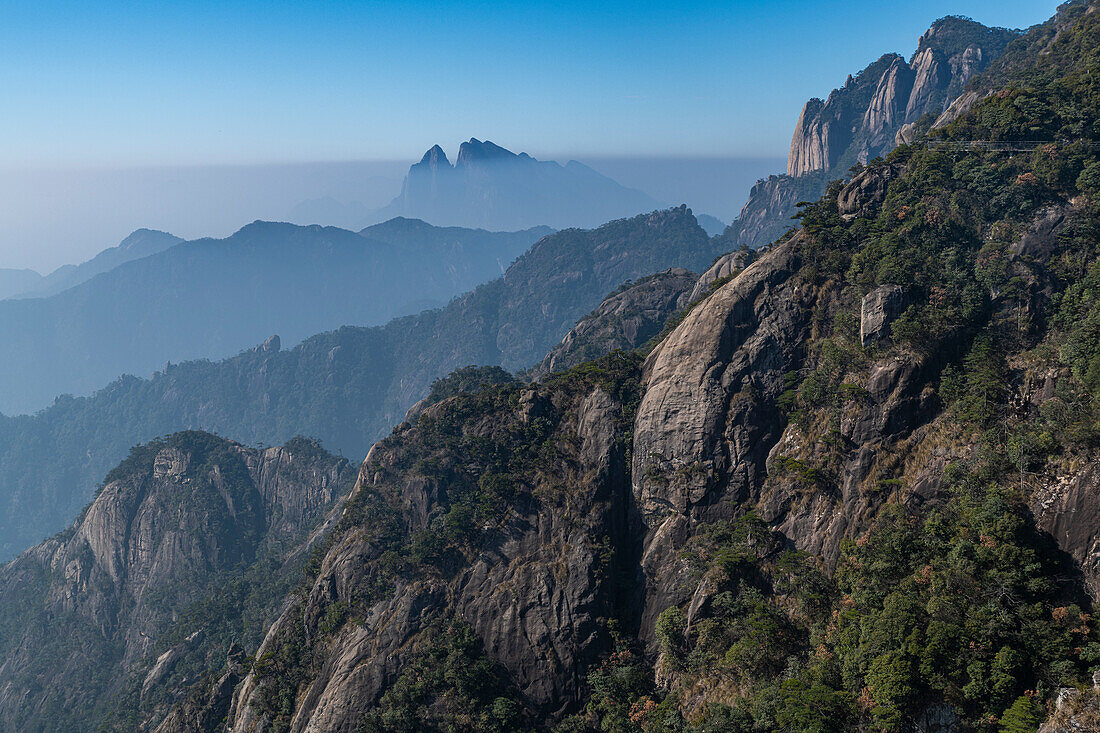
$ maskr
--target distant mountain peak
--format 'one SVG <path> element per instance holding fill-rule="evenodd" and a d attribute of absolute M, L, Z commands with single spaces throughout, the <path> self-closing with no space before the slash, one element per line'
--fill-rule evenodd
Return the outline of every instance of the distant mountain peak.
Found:
<path fill-rule="evenodd" d="M 185 241 L 165 231 L 146 228 L 140 228 L 135 230 L 124 239 L 116 246 L 120 250 L 129 250 L 137 246 L 140 246 L 154 240 L 166 240 L 173 243 L 177 243 Z"/>
<path fill-rule="evenodd" d="M 507 160 L 511 160 L 520 157 L 511 151 L 506 149 L 487 140 L 480 141 L 472 137 L 470 140 L 461 144 L 455 165 L 458 168 L 481 162 Z"/>
<path fill-rule="evenodd" d="M 418 165 L 426 167 L 432 170 L 435 170 L 442 166 L 451 167 L 450 161 L 442 148 L 437 143 L 425 153 Z"/>
<path fill-rule="evenodd" d="M 557 228 L 594 227 L 608 221 L 652 211 L 661 205 L 642 191 L 628 188 L 574 160 L 562 165 L 554 161 L 540 161 L 525 152 L 516 153 L 491 141 L 472 137 L 461 143 L 453 167 L 440 145 L 434 145 L 409 170 L 399 195 L 387 206 L 374 211 L 365 223 L 378 223 L 398 217 L 423 220 L 435 226 L 455 226 L 500 231 L 524 230 L 543 225 Z"/>

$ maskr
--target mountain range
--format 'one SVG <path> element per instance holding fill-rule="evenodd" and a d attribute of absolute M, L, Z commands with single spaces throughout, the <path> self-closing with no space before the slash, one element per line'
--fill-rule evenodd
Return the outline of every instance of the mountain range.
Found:
<path fill-rule="evenodd" d="M 896 145 L 797 206 L 799 227 L 754 250 L 734 231 L 709 239 L 686 206 L 543 236 L 502 274 L 444 306 L 370 328 L 345 326 L 283 351 L 275 339 L 230 360 L 172 365 L 150 379 L 124 378 L 92 397 L 61 399 L 45 412 L 2 421 L 0 471 L 24 483 L 0 521 L 65 526 L 53 507 L 90 501 L 69 526 L 0 568 L 0 723 L 16 730 L 219 732 L 736 733 L 1058 732 L 1100 730 L 1100 626 L 1093 613 L 1100 584 L 1100 53 L 1100 0 L 1070 0 L 1047 22 L 1019 34 L 946 18 L 931 38 L 945 59 L 985 65 L 967 81 L 941 83 L 949 114 L 895 133 Z M 346 463 L 305 437 L 256 448 L 193 429 L 149 440 L 133 429 L 176 431 L 192 420 L 251 443 L 316 426 L 370 448 L 353 480 Z M 43 475 L 53 469 L 86 480 L 88 459 L 110 461 L 95 468 L 99 490 Z M 905 71 L 891 58 L 874 76 L 902 81 Z M 807 189 L 828 167 L 788 178 Z M 80 452 L 94 437 L 111 458 Z M 139 440 L 125 459 L 111 443 Z M 778 228 L 778 210 L 758 220 Z"/>
<path fill-rule="evenodd" d="M 355 232 L 327 227 L 254 222 L 224 240 L 207 239 L 183 242 L 162 233 L 136 232 L 121 247 L 106 251 L 69 274 L 83 277 L 123 259 L 122 263 L 50 297 L 0 300 L 0 338 L 7 356 L 0 364 L 0 411 L 10 414 L 34 411 L 47 405 L 60 393 L 89 393 L 125 373 L 149 374 L 172 361 L 230 356 L 278 332 L 289 345 L 321 331 L 345 325 L 372 325 L 441 304 L 504 271 L 512 260 L 551 230 L 544 227 L 509 233 L 434 227 L 415 220 L 395 219 Z"/>
<path fill-rule="evenodd" d="M 24 274 L 17 287 L 11 286 L 0 289 L 0 298 L 17 297 L 23 298 L 46 297 L 78 285 L 100 274 L 105 273 L 127 262 L 156 254 L 185 241 L 165 232 L 146 229 L 140 229 L 133 232 L 118 245 L 104 250 L 91 259 L 77 265 L 64 265 L 43 277 L 33 270 L 18 271 Z"/>
<path fill-rule="evenodd" d="M 126 376 L 87 397 L 62 397 L 38 414 L 0 418 L 0 557 L 9 557 L 65 525 L 87 501 L 104 472 L 126 455 L 131 446 L 177 430 L 200 429 L 217 432 L 251 444 L 284 442 L 300 434 L 319 438 L 330 449 L 358 459 L 402 418 L 407 409 L 427 394 L 434 380 L 469 364 L 497 364 L 513 370 L 532 366 L 610 291 L 623 282 L 672 267 L 705 269 L 719 252 L 686 208 L 679 208 L 610 223 L 591 231 L 568 230 L 543 237 L 499 277 L 455 299 L 445 307 L 408 316 L 374 328 L 348 326 L 312 337 L 284 350 L 278 337 L 224 361 L 199 360 L 167 365 L 148 379 Z M 401 228 L 425 228 L 422 222 L 397 221 Z"/>

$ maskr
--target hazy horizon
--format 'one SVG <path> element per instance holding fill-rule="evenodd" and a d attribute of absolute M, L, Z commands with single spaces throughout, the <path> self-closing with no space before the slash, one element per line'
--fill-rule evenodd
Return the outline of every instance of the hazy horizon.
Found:
<path fill-rule="evenodd" d="M 681 201 L 728 221 L 749 192 L 744 184 L 783 167 L 750 163 L 725 172 L 706 162 L 671 166 L 668 161 L 772 161 L 785 158 L 799 110 L 810 97 L 822 97 L 885 52 L 912 54 L 922 33 L 939 17 L 961 13 L 988 25 L 1025 28 L 1052 15 L 1058 0 L 940 0 L 890 7 L 867 0 L 816 2 L 798 0 L 764 5 L 737 0 L 725 3 L 506 3 L 487 7 L 463 3 L 388 2 L 335 6 L 240 3 L 110 7 L 46 2 L 11 7 L 0 34 L 9 62 L 0 71 L 11 113 L 0 122 L 0 267 L 47 271 L 86 259 L 141 227 L 164 229 L 181 237 L 224 236 L 254 219 L 282 219 L 300 202 L 324 197 L 378 207 L 397 194 L 405 169 L 435 142 L 454 154 L 460 141 L 474 135 L 545 160 L 600 161 L 596 169 L 659 200 Z M 716 184 L 705 201 L 696 177 Z M 652 172 L 639 171 L 637 160 L 650 160 Z"/>
<path fill-rule="evenodd" d="M 411 160 L 386 160 L 257 165 L 231 165 L 23 171 L 0 171 L 0 197 L 6 204 L 0 217 L 0 268 L 32 269 L 44 275 L 65 264 L 77 264 L 114 245 L 139 228 L 162 230 L 186 239 L 228 236 L 253 220 L 292 221 L 294 207 L 309 201 L 330 198 L 343 205 L 356 204 L 368 209 L 386 206 L 398 193 Z M 645 192 L 663 205 L 687 204 L 696 211 L 730 222 L 747 199 L 752 184 L 760 177 L 782 172 L 785 158 L 736 158 L 593 156 L 561 156 L 549 158 L 564 163 L 574 158 L 626 186 Z M 316 221 L 301 219 L 292 223 L 350 226 L 348 220 Z M 453 160 L 459 145 L 443 145 Z"/>

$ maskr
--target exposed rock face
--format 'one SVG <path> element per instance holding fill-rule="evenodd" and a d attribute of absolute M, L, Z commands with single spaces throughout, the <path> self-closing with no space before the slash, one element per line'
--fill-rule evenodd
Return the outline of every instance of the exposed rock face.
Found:
<path fill-rule="evenodd" d="M 896 285 L 884 285 L 876 288 L 863 297 L 861 302 L 860 323 L 860 336 L 861 344 L 865 347 L 883 342 L 889 335 L 889 325 L 901 312 L 904 301 L 903 289 Z"/>
<path fill-rule="evenodd" d="M 885 142 L 884 137 L 892 130 L 896 129 L 903 118 L 907 116 L 907 112 L 902 102 L 910 97 L 914 81 L 914 71 L 898 56 L 893 61 L 879 82 L 863 120 L 863 126 L 872 139 L 872 144 L 880 145 Z"/>
<path fill-rule="evenodd" d="M 23 619 L 0 639 L 0 727 L 10 728 L 16 720 L 31 728 L 41 713 L 53 724 L 78 724 L 109 703 L 132 673 L 147 661 L 152 665 L 142 686 L 143 696 L 166 680 L 183 655 L 203 642 L 201 630 L 150 660 L 161 636 L 172 627 L 179 614 L 221 574 L 249 562 L 276 543 L 298 541 L 347 487 L 347 461 L 330 456 L 306 440 L 261 451 L 203 433 L 182 433 L 143 449 L 109 476 L 106 485 L 71 529 L 31 549 L 0 571 L 0 612 L 7 622 Z M 61 705 L 26 693 L 32 684 L 78 690 Z M 38 666 L 58 652 L 54 645 L 69 637 L 81 650 L 43 672 Z M 43 635 L 42 617 L 51 619 L 49 635 Z"/>
<path fill-rule="evenodd" d="M 1093 597 L 1100 597 L 1100 514 L 1100 466 L 1090 465 L 1076 473 L 1056 478 L 1038 492 L 1033 499 L 1032 508 L 1038 525 L 1055 539 L 1060 547 L 1072 557 L 1084 574 L 1086 582 Z"/>
<path fill-rule="evenodd" d="M 1059 245 L 1058 236 L 1072 210 L 1072 206 L 1067 204 L 1047 206 L 1040 210 L 1023 236 L 1009 247 L 1010 253 L 1016 256 L 1036 258 L 1047 258 Z"/>
<path fill-rule="evenodd" d="M 641 565 L 648 581 L 642 622 L 643 636 L 651 632 L 657 615 L 675 601 L 684 600 L 685 570 L 675 558 L 693 522 L 730 515 L 736 504 L 757 495 L 765 477 L 767 454 L 783 429 L 773 404 L 783 387 L 783 374 L 796 367 L 801 357 L 799 343 L 807 323 L 802 291 L 794 276 L 801 263 L 799 252 L 801 234 L 770 252 L 697 306 L 646 361 L 647 387 L 635 421 L 632 479 L 635 502 L 647 525 Z"/>
<path fill-rule="evenodd" d="M 773 176 L 759 181 L 752 187 L 749 199 L 741 209 L 738 219 L 732 223 L 723 235 L 729 248 L 735 250 L 743 247 L 758 248 L 773 242 L 796 224 L 791 218 L 799 201 L 817 199 L 824 190 L 825 178 L 819 174 L 809 174 L 794 178 L 787 175 Z"/>
<path fill-rule="evenodd" d="M 837 203 L 839 213 L 845 218 L 866 217 L 873 216 L 884 199 L 889 183 L 903 172 L 903 166 L 890 164 L 867 167 L 854 177 L 839 193 Z"/>
<path fill-rule="evenodd" d="M 697 301 L 712 290 L 716 281 L 730 279 L 750 264 L 756 258 L 753 250 L 745 248 L 722 256 L 699 277 L 687 300 L 689 303 Z"/>
<path fill-rule="evenodd" d="M 823 118 L 822 114 L 825 104 L 820 98 L 813 98 L 805 104 L 800 114 L 791 143 L 787 167 L 787 175 L 794 176 L 817 170 L 824 170 L 832 166 L 831 151 L 829 136 L 831 126 L 829 118 Z"/>
<path fill-rule="evenodd" d="M 917 51 L 909 62 L 897 55 L 884 56 L 830 95 L 826 102 L 816 99 L 810 100 L 803 109 L 793 134 L 787 169 L 788 176 L 800 176 L 817 171 L 843 171 L 856 162 L 865 162 L 886 152 L 894 146 L 901 129 L 927 114 L 944 112 L 961 93 L 966 82 L 1000 56 L 1009 40 L 1017 36 L 1017 32 L 1004 29 L 991 29 L 961 18 L 944 18 L 934 24 L 920 39 Z M 951 120 L 974 103 L 970 101 L 958 103 Z"/>
<path fill-rule="evenodd" d="M 430 635 L 432 622 L 453 612 L 477 632 L 489 656 L 504 667 L 528 706 L 550 720 L 581 690 L 583 668 L 607 648 L 608 640 L 598 620 L 609 616 L 613 600 L 606 585 L 599 582 L 603 562 L 600 538 L 608 538 L 614 547 L 627 547 L 627 487 L 623 447 L 616 439 L 622 427 L 622 406 L 599 387 L 572 398 L 533 386 L 522 391 L 513 405 L 463 425 L 467 435 L 493 440 L 540 419 L 560 419 L 551 436 L 566 458 L 546 465 L 533 480 L 530 499 L 519 498 L 495 526 L 480 552 L 463 560 L 452 572 L 429 573 L 398 581 L 394 592 L 368 608 L 361 623 L 347 624 L 326 642 L 325 662 L 301 696 L 289 730 L 297 732 L 354 731 L 361 718 Z M 415 423 L 374 447 L 360 473 L 357 491 L 392 497 L 403 507 L 410 533 L 426 529 L 440 512 L 448 487 L 407 467 L 410 456 L 422 455 L 435 420 L 447 419 L 453 400 L 429 406 Z M 326 557 L 307 599 L 294 601 L 270 631 L 258 653 L 268 654 L 303 625 L 308 638 L 318 638 L 317 627 L 329 606 L 353 600 L 377 570 L 376 549 L 369 532 L 353 529 L 344 535 Z M 268 682 L 252 673 L 240 687 L 229 718 L 231 731 L 265 730 L 269 722 L 255 702 Z"/>
<path fill-rule="evenodd" d="M 179 705 L 172 709 L 159 726 L 155 729 L 155 733 L 201 733 L 218 730 L 229 712 L 234 690 L 241 680 L 244 672 L 243 660 L 244 655 L 238 646 L 229 651 L 227 662 L 227 671 L 209 688 L 198 684 L 189 696 Z"/>
<path fill-rule="evenodd" d="M 698 280 L 695 274 L 681 268 L 674 268 L 642 280 L 607 297 L 595 311 L 581 320 L 530 374 L 534 380 L 551 373 L 572 367 L 620 348 L 628 350 L 638 347 L 660 332 L 665 321 L 687 305 L 689 292 Z"/>
<path fill-rule="evenodd" d="M 852 165 L 867 162 L 890 151 L 895 146 L 913 141 L 919 133 L 931 126 L 942 127 L 966 112 L 981 98 L 977 92 L 963 92 L 964 84 L 1001 56 L 1007 43 L 1018 35 L 1017 31 L 986 27 L 967 19 L 949 17 L 936 22 L 921 38 L 913 58 L 908 62 L 899 55 L 888 53 L 853 77 L 849 75 L 843 87 L 833 91 L 825 101 L 815 98 L 805 104 L 794 129 L 785 176 L 773 176 L 755 184 L 748 201 L 724 235 L 731 250 L 741 246 L 759 247 L 777 240 L 790 226 L 797 202 L 818 200 L 830 180 L 845 178 Z M 933 126 L 924 115 L 932 113 L 939 115 Z"/>
<path fill-rule="evenodd" d="M 968 112 L 981 98 L 977 92 L 965 92 L 954 100 L 951 103 L 935 120 L 932 127 L 936 129 L 944 127 Z M 911 139 L 904 141 L 911 142 Z M 898 135 L 902 135 L 901 130 Z"/>
<path fill-rule="evenodd" d="M 905 110 L 906 121 L 911 121 L 927 110 L 939 100 L 950 82 L 949 67 L 935 50 L 929 47 L 917 52 L 913 60 L 912 67 L 914 78 L 912 91 Z"/>

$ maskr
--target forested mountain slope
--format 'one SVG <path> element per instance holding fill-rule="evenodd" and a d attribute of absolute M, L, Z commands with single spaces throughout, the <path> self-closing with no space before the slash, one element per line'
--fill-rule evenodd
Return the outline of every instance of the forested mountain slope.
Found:
<path fill-rule="evenodd" d="M 330 449 L 360 460 L 373 441 L 386 434 L 412 404 L 427 394 L 432 381 L 456 368 L 472 364 L 497 364 L 513 370 L 534 365 L 584 315 L 622 282 L 671 267 L 705 269 L 719 252 L 686 208 L 679 208 L 610 223 L 593 231 L 568 230 L 544 238 L 497 279 L 457 299 L 444 308 L 407 317 L 378 328 L 346 328 L 314 336 L 292 349 L 281 350 L 278 338 L 225 361 L 175 364 L 147 379 L 124 377 L 89 398 L 63 397 L 38 415 L 0 419 L 0 555 L 7 558 L 65 526 L 88 500 L 98 479 L 134 445 L 177 430 L 205 428 L 247 443 L 280 443 L 300 433 L 317 437 Z M 378 235 L 398 241 L 399 231 L 424 225 L 407 221 L 380 225 Z"/>
<path fill-rule="evenodd" d="M 1052 144 L 1023 153 L 914 141 L 802 210 L 802 228 L 705 296 L 648 352 L 616 353 L 530 385 L 507 384 L 437 402 L 375 446 L 361 468 L 355 492 L 306 581 L 268 633 L 233 700 L 229 730 L 734 731 L 994 731 L 1090 729 L 1091 673 L 1100 667 L 1100 636 L 1091 611 L 1100 581 L 1100 523 L 1096 519 L 1100 366 L 1100 237 L 1100 12 L 1075 13 L 1038 54 L 1019 58 L 1000 88 L 936 135 L 936 141 L 1051 139 Z"/>

